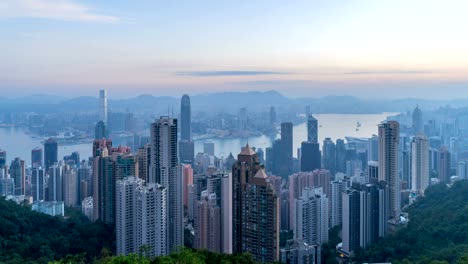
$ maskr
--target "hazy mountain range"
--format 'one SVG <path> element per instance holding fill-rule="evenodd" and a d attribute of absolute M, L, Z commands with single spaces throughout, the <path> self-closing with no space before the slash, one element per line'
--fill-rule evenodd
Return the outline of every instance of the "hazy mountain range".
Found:
<path fill-rule="evenodd" d="M 376 100 L 366 99 L 350 96 L 337 96 L 333 95 L 317 98 L 289 98 L 276 91 L 269 91 L 263 92 L 251 91 L 249 92 L 232 92 L 214 93 L 191 96 L 192 108 L 194 112 L 203 111 L 203 112 L 222 111 L 236 113 L 241 107 L 245 107 L 249 110 L 255 111 L 260 110 L 267 110 L 271 106 L 275 106 L 281 111 L 303 111 L 306 105 L 310 105 L 312 113 L 373 113 L 410 111 L 418 104 L 422 109 L 433 109 L 449 105 L 453 107 L 468 107 L 468 99 L 444 100 L 429 100 L 413 98 L 399 99 L 382 99 Z M 96 112 L 98 105 L 98 98 L 89 96 L 69 98 L 52 95 L 37 94 L 24 97 L 10 98 L 0 96 L 0 111 L 15 112 L 54 112 L 58 111 L 69 112 L 85 111 Z M 123 111 L 153 113 L 157 114 L 164 113 L 178 114 L 180 98 L 165 96 L 140 95 L 136 97 L 125 99 L 108 99 L 109 110 L 119 112 Z"/>

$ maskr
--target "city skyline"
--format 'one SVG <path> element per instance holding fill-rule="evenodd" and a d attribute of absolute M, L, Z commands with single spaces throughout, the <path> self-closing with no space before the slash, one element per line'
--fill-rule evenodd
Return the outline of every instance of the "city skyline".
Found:
<path fill-rule="evenodd" d="M 399 93 L 427 98 L 453 98 L 453 93 L 462 92 L 468 81 L 466 45 L 468 38 L 457 32 L 466 32 L 467 26 L 463 21 L 466 3 L 454 0 L 450 6 L 440 1 L 354 1 L 321 3 L 301 0 L 292 5 L 262 1 L 252 3 L 204 2 L 190 2 L 183 5 L 149 1 L 143 1 L 137 5 L 121 2 L 70 0 L 7 0 L 0 7 L 0 20 L 5 25 L 0 31 L 5 40 L 0 45 L 4 59 L 1 64 L 0 87 L 4 95 L 10 96 L 25 93 L 47 93 L 61 95 L 92 95 L 95 89 L 105 88 L 114 95 L 127 96 L 142 93 L 161 95 L 189 94 L 226 91 L 270 90 L 274 89 L 292 96 L 322 96 L 332 94 L 346 94 L 372 98 L 376 96 L 396 97 Z"/>

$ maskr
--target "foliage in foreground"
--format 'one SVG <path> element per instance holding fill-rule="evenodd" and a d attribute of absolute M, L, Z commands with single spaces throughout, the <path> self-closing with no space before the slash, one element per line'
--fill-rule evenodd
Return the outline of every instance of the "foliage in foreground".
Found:
<path fill-rule="evenodd" d="M 395 233 L 381 240 L 365 251 L 356 252 L 354 260 L 358 263 L 365 262 L 381 262 L 404 263 L 459 263 L 468 264 L 468 180 L 464 180 L 457 182 L 450 188 L 443 184 L 435 185 L 426 190 L 426 195 L 415 202 L 408 210 L 410 219 L 408 225 Z"/>
<path fill-rule="evenodd" d="M 64 258 L 68 255 L 74 255 L 85 252 L 84 259 L 89 261 L 104 254 L 110 254 L 115 246 L 114 228 L 103 223 L 92 223 L 84 216 L 77 214 L 73 214 L 67 219 L 60 217 L 55 217 L 32 211 L 29 206 L 23 205 L 18 205 L 14 202 L 5 200 L 4 197 L 0 197 L 0 263 L 14 264 L 19 263 L 45 263 Z"/>
<path fill-rule="evenodd" d="M 234 255 L 215 253 L 204 250 L 184 249 L 179 252 L 166 256 L 151 258 L 136 254 L 132 254 L 127 256 L 108 256 L 94 261 L 95 264 L 130 264 L 134 263 L 145 264 L 254 264 L 256 263 L 249 254 L 232 254 Z M 79 255 L 75 256 L 70 256 L 60 261 L 53 262 L 53 264 L 63 264 L 86 263 L 83 255 Z"/>

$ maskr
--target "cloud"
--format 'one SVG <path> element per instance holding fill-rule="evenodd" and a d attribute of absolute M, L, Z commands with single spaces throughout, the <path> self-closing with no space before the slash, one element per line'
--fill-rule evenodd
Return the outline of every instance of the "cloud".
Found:
<path fill-rule="evenodd" d="M 263 75 L 275 75 L 290 74 L 285 72 L 267 71 L 247 71 L 235 70 L 233 71 L 195 71 L 181 72 L 177 72 L 176 75 L 181 75 L 192 76 L 203 77 L 224 76 L 242 76 Z"/>
<path fill-rule="evenodd" d="M 114 16 L 99 14 L 92 11 L 89 7 L 76 3 L 71 0 L 2 0 L 0 3 L 0 17 L 9 18 L 35 18 L 50 19 L 70 21 L 96 22 L 107 23 L 114 23 L 119 22 L 119 18 Z"/>
<path fill-rule="evenodd" d="M 363 70 L 365 71 L 360 71 L 346 72 L 343 74 L 350 75 L 384 75 L 403 74 L 409 74 L 407 75 L 416 74 L 430 74 L 435 73 L 431 71 L 417 70 L 400 70 L 380 71 L 375 71 L 369 70 L 371 71 Z"/>

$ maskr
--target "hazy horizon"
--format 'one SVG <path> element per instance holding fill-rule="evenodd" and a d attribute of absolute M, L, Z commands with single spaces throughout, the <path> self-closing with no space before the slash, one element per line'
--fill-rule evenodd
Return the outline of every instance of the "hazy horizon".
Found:
<path fill-rule="evenodd" d="M 468 36 L 459 33 L 468 31 L 468 24 L 464 22 L 467 3 L 463 1 L 409 1 L 297 1 L 293 4 L 280 2 L 262 1 L 239 3 L 219 1 L 189 2 L 179 4 L 154 1 L 139 1 L 138 5 L 128 2 L 76 0 L 4 0 L 0 6 L 1 37 L 0 46 L 0 89 L 3 95 L 14 96 L 36 93 L 77 95 L 94 95 L 96 90 L 106 88 L 112 96 L 121 97 L 137 94 L 172 95 L 229 91 L 276 90 L 292 97 L 318 97 L 332 94 L 374 98 L 416 97 L 429 99 L 456 98 L 468 87 Z"/>

